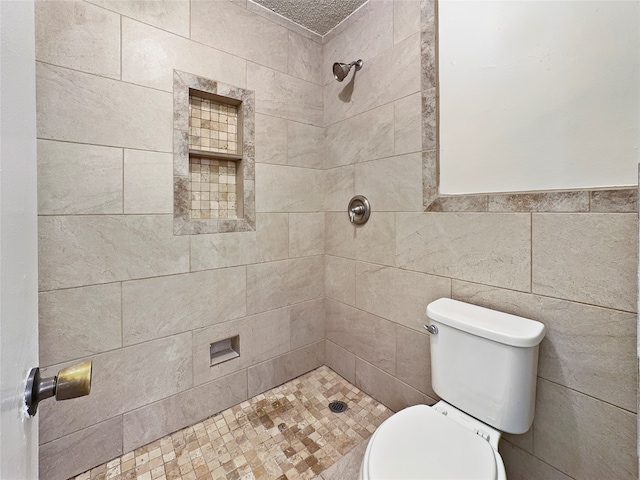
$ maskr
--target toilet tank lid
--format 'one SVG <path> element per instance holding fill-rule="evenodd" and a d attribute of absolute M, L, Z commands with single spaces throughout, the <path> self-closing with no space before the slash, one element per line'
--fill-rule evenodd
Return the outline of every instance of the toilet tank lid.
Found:
<path fill-rule="evenodd" d="M 519 347 L 532 347 L 538 345 L 544 337 L 545 331 L 545 326 L 537 321 L 505 313 L 447 298 L 441 298 L 428 304 L 426 312 L 428 317 L 436 321 L 457 329 L 504 344 Z"/>

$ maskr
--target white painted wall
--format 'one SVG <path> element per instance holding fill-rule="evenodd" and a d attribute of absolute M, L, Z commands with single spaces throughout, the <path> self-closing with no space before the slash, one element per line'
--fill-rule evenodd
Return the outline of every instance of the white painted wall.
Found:
<path fill-rule="evenodd" d="M 640 43 L 637 1 L 554 1 L 444 1 L 439 2 L 440 142 L 441 193 L 476 193 L 588 188 L 637 185 L 638 146 L 640 142 Z"/>
<path fill-rule="evenodd" d="M 32 0 L 4 1 L 0 2 L 0 407 L 0 479 L 15 480 L 38 478 L 38 418 L 27 418 L 24 403 L 25 380 L 31 367 L 38 364 L 37 256 L 36 175 L 36 140 L 34 6 Z"/>

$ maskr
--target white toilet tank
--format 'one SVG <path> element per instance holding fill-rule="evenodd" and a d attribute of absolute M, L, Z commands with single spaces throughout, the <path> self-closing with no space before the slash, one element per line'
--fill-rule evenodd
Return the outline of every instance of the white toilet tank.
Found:
<path fill-rule="evenodd" d="M 427 312 L 431 324 L 437 328 L 437 334 L 430 334 L 432 389 L 445 401 L 474 417 L 504 432 L 519 434 L 528 431 L 534 418 L 539 343 L 544 338 L 545 326 L 539 322 L 442 297 L 428 305 Z"/>

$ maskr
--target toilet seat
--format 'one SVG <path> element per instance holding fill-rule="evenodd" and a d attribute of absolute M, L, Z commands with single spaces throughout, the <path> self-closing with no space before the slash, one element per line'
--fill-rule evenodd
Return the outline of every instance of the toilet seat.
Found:
<path fill-rule="evenodd" d="M 361 478 L 365 480 L 431 480 L 476 479 L 480 480 L 502 478 L 504 474 L 504 467 L 500 456 L 489 442 L 473 431 L 457 423 L 433 408 L 423 405 L 417 405 L 400 411 L 385 421 L 376 431 L 370 441 L 366 451 L 361 470 Z"/>

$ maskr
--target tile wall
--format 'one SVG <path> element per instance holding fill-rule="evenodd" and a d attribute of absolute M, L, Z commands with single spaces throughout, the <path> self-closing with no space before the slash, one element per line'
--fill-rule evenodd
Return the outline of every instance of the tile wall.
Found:
<path fill-rule="evenodd" d="M 89 398 L 41 405 L 41 477 L 56 479 L 76 474 L 242 401 L 324 363 L 392 409 L 437 399 L 430 387 L 428 339 L 422 332 L 426 303 L 443 295 L 538 319 L 549 327 L 541 347 L 536 420 L 528 434 L 506 437 L 501 450 L 511 478 L 637 478 L 636 429 L 636 319 L 637 215 L 625 200 L 620 213 L 451 213 L 423 212 L 422 162 L 435 152 L 433 105 L 421 97 L 435 99 L 435 84 L 422 93 L 421 74 L 421 39 L 433 33 L 433 5 L 426 0 L 372 0 L 322 40 L 245 0 L 129 2 L 112 0 L 36 2 L 37 21 L 40 250 L 40 354 L 46 375 L 82 358 L 94 359 L 94 390 Z M 172 81 L 174 68 L 256 91 L 256 231 L 174 237 L 172 230 Z M 246 355 L 212 368 L 208 367 L 208 343 L 240 333 Z M 368 196 L 374 212 L 365 227 L 353 229 L 344 210 L 355 193 Z M 341 84 L 331 79 L 331 63 L 363 58 L 364 68 Z M 435 78 L 429 65 L 422 65 L 429 78 Z"/>
<path fill-rule="evenodd" d="M 438 399 L 430 387 L 428 338 L 423 332 L 426 303 L 443 295 L 543 321 L 548 330 L 540 350 L 537 409 L 533 427 L 524 435 L 506 435 L 501 447 L 509 479 L 547 479 L 638 478 L 636 413 L 637 367 L 636 345 L 637 249 L 637 209 L 635 196 L 625 196 L 599 213 L 598 199 L 587 199 L 586 213 L 563 213 L 563 194 L 539 213 L 529 213 L 520 204 L 532 201 L 531 196 L 504 199 L 512 213 L 423 212 L 422 167 L 428 165 L 435 152 L 435 65 L 422 60 L 432 58 L 434 31 L 434 4 L 426 0 L 372 0 L 324 39 L 325 162 L 327 177 L 325 248 L 327 365 L 392 409 Z M 366 226 L 354 229 L 348 222 L 343 208 L 354 194 L 366 195 L 374 210 Z M 363 57 L 364 65 L 352 84 L 338 83 L 329 78 L 333 61 L 349 61 Z"/>
<path fill-rule="evenodd" d="M 75 401 L 42 404 L 40 414 L 40 478 L 64 479 L 202 419 L 324 364 L 324 215 L 322 211 L 322 84 L 317 63 L 322 47 L 319 39 L 292 24 L 281 23 L 262 9 L 248 9 L 246 2 L 169 0 L 149 2 L 36 0 L 40 267 L 40 362 L 48 375 L 77 360 L 93 359 L 94 371 L 92 395 Z M 256 92 L 258 138 L 256 153 L 260 180 L 255 231 L 205 235 L 173 236 L 173 73 L 176 69 Z M 209 342 L 240 334 L 242 357 L 209 368 Z M 264 135 L 274 127 L 284 139 L 283 148 L 270 151 Z M 233 186 L 228 174 L 226 161 L 217 171 L 218 186 Z M 298 186 L 285 194 L 272 189 L 274 182 Z M 215 212 L 200 205 L 201 216 Z M 228 137 L 224 146 L 234 147 Z"/>

